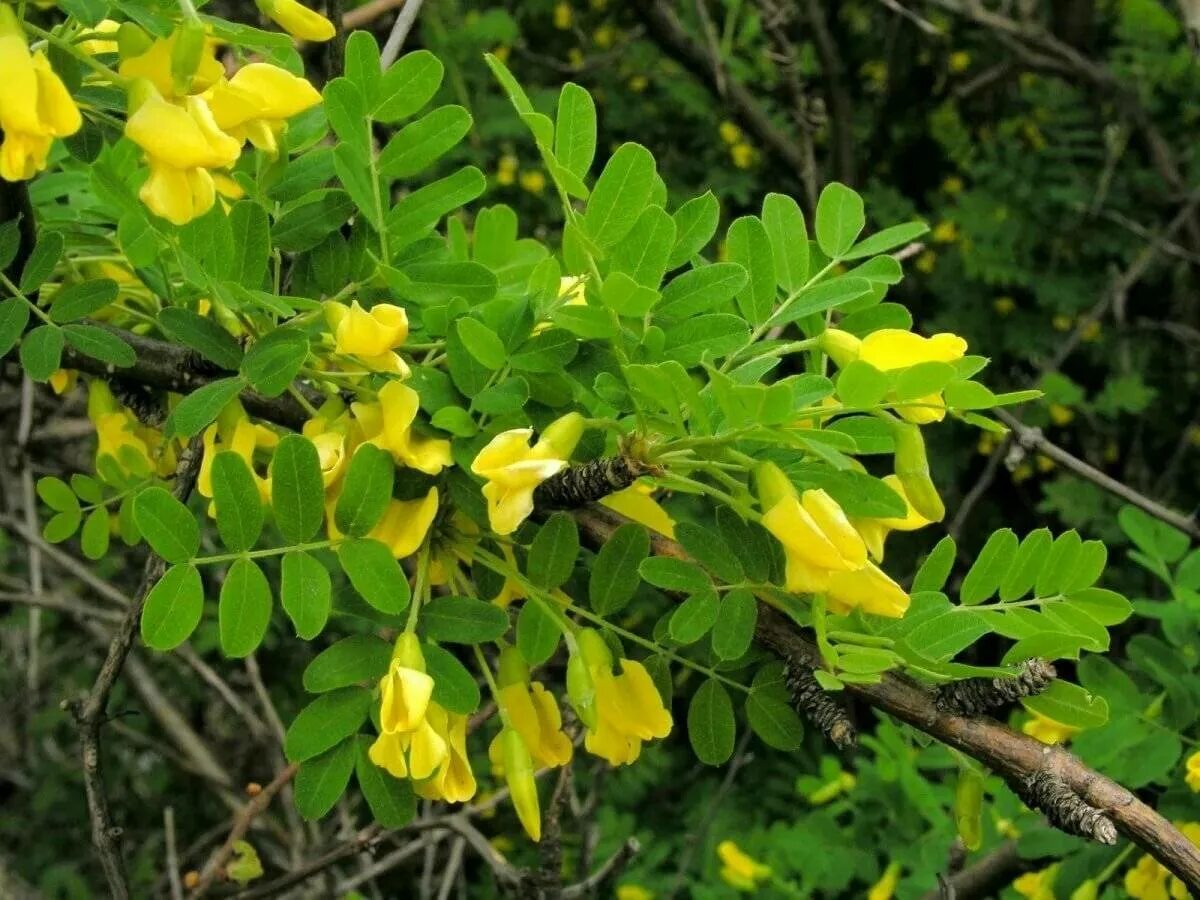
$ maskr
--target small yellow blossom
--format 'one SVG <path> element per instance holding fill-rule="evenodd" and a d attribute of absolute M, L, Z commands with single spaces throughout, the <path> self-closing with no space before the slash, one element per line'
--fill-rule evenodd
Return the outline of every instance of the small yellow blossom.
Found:
<path fill-rule="evenodd" d="M 499 663 L 499 690 L 497 698 L 508 725 L 519 733 L 535 763 L 542 767 L 560 767 L 570 762 L 573 754 L 572 742 L 563 731 L 561 715 L 557 700 L 540 682 L 530 681 L 528 667 L 517 648 L 509 645 L 501 651 Z"/>
<path fill-rule="evenodd" d="M 931 274 L 935 269 L 937 260 L 937 256 L 935 252 L 931 250 L 924 250 L 917 258 L 914 264 L 917 270 L 925 274 Z"/>
<path fill-rule="evenodd" d="M 628 82 L 629 90 L 635 93 L 641 93 L 645 91 L 649 84 L 648 79 L 645 75 L 639 74 L 630 78 Z"/>
<path fill-rule="evenodd" d="M 546 435 L 531 447 L 528 443 L 534 432 L 529 427 L 501 432 L 479 451 L 471 467 L 473 473 L 487 479 L 482 491 L 488 503 L 489 522 L 494 533 L 501 535 L 511 534 L 533 512 L 533 493 L 537 486 L 566 467 L 566 458 L 574 447 L 563 454 Z"/>
<path fill-rule="evenodd" d="M 959 234 L 958 227 L 953 221 L 943 220 L 936 225 L 932 231 L 931 236 L 932 240 L 938 243 L 952 243 L 958 240 Z"/>
<path fill-rule="evenodd" d="M 251 63 L 241 68 L 231 79 L 220 83 L 211 90 L 209 100 L 214 118 L 220 128 L 240 142 L 248 141 L 274 158 L 278 152 L 278 137 L 286 126 L 286 120 L 320 103 L 321 95 L 308 81 L 279 67 L 265 63 Z"/>
<path fill-rule="evenodd" d="M 994 299 L 993 303 L 993 307 L 998 314 L 1002 316 L 1009 316 L 1016 308 L 1016 304 L 1013 298 L 1009 296 L 1002 296 Z"/>
<path fill-rule="evenodd" d="M 466 743 L 468 716 L 449 712 L 435 702 L 431 702 L 427 710 L 426 717 L 432 730 L 441 738 L 446 747 L 446 752 L 430 779 L 415 785 L 415 792 L 424 799 L 452 803 L 461 803 L 471 799 L 476 793 L 477 783 L 471 768 Z"/>
<path fill-rule="evenodd" d="M 593 40 L 597 47 L 601 49 L 607 49 L 614 44 L 617 34 L 617 30 L 610 24 L 604 24 L 593 33 Z"/>
<path fill-rule="evenodd" d="M 501 771 L 509 788 L 511 801 L 526 834 L 534 841 L 540 841 L 541 830 L 540 807 L 531 754 L 519 732 L 506 725 L 491 746 L 489 753 L 497 770 Z"/>
<path fill-rule="evenodd" d="M 1080 335 L 1082 341 L 1087 342 L 1093 342 L 1098 341 L 1102 333 L 1102 327 L 1099 321 L 1094 319 L 1087 322 L 1081 330 Z"/>
<path fill-rule="evenodd" d="M 569 49 L 567 56 L 569 65 L 574 69 L 581 69 L 584 63 L 584 57 L 582 52 L 577 46 Z M 599 99 L 599 92 L 597 91 L 597 99 Z"/>
<path fill-rule="evenodd" d="M 515 183 L 519 162 L 516 156 L 509 154 L 505 154 L 498 159 L 496 177 L 497 183 L 503 186 L 509 186 Z"/>
<path fill-rule="evenodd" d="M 384 372 L 406 377 L 409 373 L 408 365 L 393 351 L 404 344 L 409 332 L 409 325 L 406 311 L 401 306 L 379 302 L 365 311 L 355 299 L 348 308 L 343 304 L 331 301 L 324 303 L 325 318 L 333 334 L 336 352 L 358 357 L 365 366 L 373 371 Z"/>
<path fill-rule="evenodd" d="M 1022 462 L 1012 469 L 1011 476 L 1014 483 L 1018 484 L 1022 483 L 1032 477 L 1034 473 L 1033 467 L 1027 462 Z"/>
<path fill-rule="evenodd" d="M 272 449 L 278 442 L 278 436 L 268 428 L 253 423 L 236 401 L 227 407 L 216 421 L 205 429 L 202 436 L 203 453 L 197 481 L 197 492 L 205 498 L 213 499 L 212 468 L 216 455 L 228 449 L 239 455 L 253 474 L 262 502 L 270 502 L 270 480 L 260 476 L 254 467 L 254 454 L 257 449 Z M 215 515 L 215 508 L 210 503 L 209 514 Z"/>
<path fill-rule="evenodd" d="M 1051 403 L 1048 407 L 1048 413 L 1052 422 L 1056 425 L 1061 426 L 1065 426 L 1072 422 L 1075 417 L 1074 411 L 1065 405 L 1057 403 Z"/>
<path fill-rule="evenodd" d="M 49 384 L 56 395 L 62 395 L 74 388 L 78 378 L 78 374 L 75 370 L 62 369 L 58 369 L 49 377 Z"/>
<path fill-rule="evenodd" d="M 732 121 L 726 120 L 720 123 L 718 127 L 718 132 L 722 140 L 727 144 L 732 145 L 739 142 L 742 137 L 742 129 Z"/>
<path fill-rule="evenodd" d="M 573 11 L 570 3 L 565 0 L 560 0 L 555 6 L 553 12 L 553 23 L 555 28 L 559 30 L 566 30 L 571 27 L 573 20 Z"/>
<path fill-rule="evenodd" d="M 546 185 L 546 178 L 544 174 L 541 170 L 528 170 L 520 172 L 518 179 L 521 188 L 535 195 L 540 195 L 544 192 Z"/>
<path fill-rule="evenodd" d="M 0 178 L 9 181 L 25 180 L 45 168 L 47 156 L 54 138 L 74 134 L 82 126 L 82 117 L 66 86 L 53 70 L 46 56 L 41 50 L 30 54 L 24 35 L 11 7 L 0 5 L 0 129 L 3 133 L 3 141 L 0 145 Z"/>
<path fill-rule="evenodd" d="M 989 456 L 995 451 L 996 445 L 996 435 L 991 432 L 982 432 L 977 443 L 977 452 L 982 455 Z"/>
<path fill-rule="evenodd" d="M 1186 770 L 1185 781 L 1188 787 L 1194 792 L 1200 793 L 1200 751 L 1190 755 L 1186 762 Z"/>
<path fill-rule="evenodd" d="M 770 867 L 755 860 L 744 852 L 731 840 L 724 840 L 717 846 L 717 854 L 722 864 L 720 875 L 725 882 L 741 891 L 752 892 L 756 890 L 759 884 L 770 879 L 772 874 Z"/>
<path fill-rule="evenodd" d="M 971 65 L 971 55 L 966 51 L 959 50 L 951 53 L 948 59 L 948 67 L 951 72 L 956 73 L 960 73 L 966 70 Z"/>
<path fill-rule="evenodd" d="M 730 155 L 734 165 L 738 168 L 743 169 L 748 169 L 755 163 L 756 155 L 754 148 L 743 140 L 731 146 L 730 151 Z"/>
<path fill-rule="evenodd" d="M 1012 887 L 1018 894 L 1031 900 L 1055 900 L 1053 889 L 1053 883 L 1057 873 L 1057 865 L 1038 871 L 1025 873 L 1012 882 Z"/>
<path fill-rule="evenodd" d="M 437 488 L 432 486 L 424 498 L 406 500 L 390 499 L 383 515 L 368 536 L 385 544 L 396 559 L 402 559 L 416 552 L 424 540 L 437 514 L 439 501 Z"/>
<path fill-rule="evenodd" d="M 90 30 L 91 38 L 81 41 L 78 46 L 87 53 L 94 55 L 105 53 L 115 53 L 119 50 L 116 39 L 108 39 L 104 36 L 111 35 L 115 36 L 120 27 L 121 23 L 111 19 L 105 18 L 98 23 Z"/>
<path fill-rule="evenodd" d="M 654 900 L 654 893 L 638 884 L 626 883 L 617 887 L 616 896 L 616 900 Z"/>
<path fill-rule="evenodd" d="M 166 37 L 155 39 L 144 52 L 120 61 L 119 74 L 130 80 L 144 79 L 150 82 L 161 96 L 168 99 L 175 99 L 179 96 L 172 70 L 172 56 L 182 31 L 176 30 Z M 197 65 L 188 87 L 188 93 L 202 93 L 218 82 L 226 71 L 215 55 L 216 42 L 206 40 Z"/>
<path fill-rule="evenodd" d="M 1061 313 L 1053 316 L 1051 325 L 1056 331 L 1063 332 L 1070 331 L 1073 325 L 1073 317 Z"/>
<path fill-rule="evenodd" d="M 1056 463 L 1048 456 L 1038 453 L 1035 458 L 1035 462 L 1037 470 L 1042 473 L 1047 473 L 1051 471 L 1056 467 Z"/>
<path fill-rule="evenodd" d="M 306 41 L 323 42 L 332 39 L 336 33 L 335 26 L 328 18 L 294 0 L 256 0 L 256 4 L 263 14 L 273 21 L 295 38 Z"/>
<path fill-rule="evenodd" d="M 361 428 L 364 440 L 388 451 L 397 463 L 434 476 L 451 464 L 450 441 L 443 439 L 428 437 L 414 433 L 413 427 L 419 410 L 419 396 L 416 391 L 399 381 L 389 381 L 378 391 L 378 404 L 354 403 L 352 409 Z"/>
<path fill-rule="evenodd" d="M 1022 732 L 1044 743 L 1052 745 L 1065 742 L 1081 730 L 1072 726 L 1065 725 L 1039 713 L 1033 713 L 1031 718 L 1022 726 Z"/>
<path fill-rule="evenodd" d="M 956 175 L 952 175 L 945 178 L 941 185 L 941 190 L 946 193 L 952 196 L 956 195 L 962 192 L 964 185 L 962 178 Z"/>
<path fill-rule="evenodd" d="M 1168 900 L 1169 896 L 1167 885 L 1169 874 L 1167 870 L 1148 854 L 1141 857 L 1136 865 L 1126 872 L 1124 882 L 1126 891 L 1130 896 L 1139 900 Z"/>
<path fill-rule="evenodd" d="M 890 900 L 894 895 L 902 868 L 900 863 L 894 861 L 889 863 L 879 880 L 868 890 L 867 900 Z"/>
<path fill-rule="evenodd" d="M 671 539 L 675 537 L 675 522 L 653 496 L 654 488 L 641 482 L 603 498 L 599 503 L 649 528 Z"/>

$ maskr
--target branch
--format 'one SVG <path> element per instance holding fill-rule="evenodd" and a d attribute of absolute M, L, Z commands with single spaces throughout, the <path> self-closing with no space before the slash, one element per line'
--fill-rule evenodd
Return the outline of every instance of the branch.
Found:
<path fill-rule="evenodd" d="M 404 45 L 406 39 L 420 11 L 424 0 L 407 0 L 397 17 L 387 40 L 381 52 L 381 67 L 386 70 L 398 57 Z"/>
<path fill-rule="evenodd" d="M 1049 747 L 986 717 L 969 718 L 942 712 L 936 706 L 931 692 L 908 677 L 895 673 L 886 675 L 880 684 L 847 685 L 847 690 L 870 705 L 967 754 L 1012 781 L 1028 780 L 1036 775 L 1053 776 L 1068 786 L 1081 800 L 1104 814 L 1121 832 L 1149 853 L 1193 890 L 1200 890 L 1200 850 L 1169 822 L 1125 788 L 1090 768 L 1061 747 Z M 756 637 L 764 645 L 784 658 L 819 659 L 817 648 L 797 626 L 775 609 L 760 602 Z M 594 547 L 603 543 L 627 519 L 599 506 L 575 512 L 585 539 Z M 686 553 L 678 543 L 653 534 L 652 549 L 656 555 L 687 559 Z"/>
<path fill-rule="evenodd" d="M 920 900 L 942 900 L 945 896 L 955 897 L 959 900 L 974 900 L 995 895 L 1017 875 L 1033 866 L 1032 861 L 1020 858 L 1015 841 L 1007 840 L 983 856 L 975 863 L 944 879 L 945 887 L 926 892 Z"/>
<path fill-rule="evenodd" d="M 592 874 L 582 881 L 563 889 L 563 900 L 571 900 L 591 896 L 606 884 L 617 878 L 642 848 L 635 837 L 629 837 L 621 847 Z"/>
<path fill-rule="evenodd" d="M 121 829 L 113 824 L 103 779 L 100 734 L 110 693 L 130 653 L 146 596 L 165 570 L 167 564 L 152 552 L 144 566 L 141 584 L 110 644 L 107 656 L 88 696 L 82 701 L 70 705 L 80 731 L 80 748 L 89 813 L 92 825 L 92 838 L 106 876 L 112 896 L 118 900 L 126 900 L 130 897 L 127 876 L 120 846 Z M 201 442 L 195 438 L 180 455 L 173 493 L 182 502 L 190 495 L 199 471 L 201 456 Z"/>
<path fill-rule="evenodd" d="M 255 796 L 249 800 L 235 818 L 233 825 L 225 841 L 210 857 L 201 871 L 200 878 L 189 896 L 189 900 L 199 900 L 207 891 L 234 853 L 235 844 L 243 839 L 255 818 L 266 810 L 274 796 L 294 777 L 299 765 L 294 763 L 284 768 L 276 777 Z"/>

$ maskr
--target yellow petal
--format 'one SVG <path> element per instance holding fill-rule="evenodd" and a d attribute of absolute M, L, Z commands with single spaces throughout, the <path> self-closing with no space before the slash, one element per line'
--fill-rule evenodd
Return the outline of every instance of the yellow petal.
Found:
<path fill-rule="evenodd" d="M 394 660 L 389 671 L 380 681 L 381 700 L 380 721 L 382 730 L 387 733 L 404 733 L 414 731 L 424 720 L 432 693 L 434 682 L 428 674 L 404 666 Z"/>
<path fill-rule="evenodd" d="M 45 55 L 40 50 L 31 58 L 37 81 L 37 97 L 38 115 L 44 127 L 52 134 L 59 137 L 74 134 L 82 126 L 82 118 L 78 108 L 65 85 L 51 67 Z"/>
<path fill-rule="evenodd" d="M 260 5 L 268 16 L 295 38 L 306 41 L 323 42 L 332 39 L 336 33 L 333 23 L 324 16 L 293 0 L 270 0 Z"/>
<path fill-rule="evenodd" d="M 448 751 L 448 741 L 438 732 L 446 727 L 445 712 L 434 704 L 429 707 L 430 716 L 420 724 L 412 734 L 409 751 L 409 765 L 411 777 L 416 780 L 422 780 L 435 773 L 446 758 Z M 435 723 L 434 719 L 439 728 L 434 727 Z"/>
<path fill-rule="evenodd" d="M 665 708 L 657 688 L 644 666 L 637 661 L 621 659 L 622 674 L 616 679 L 621 693 L 621 704 L 627 719 L 625 724 L 626 730 L 643 740 L 666 737 L 670 732 L 673 724 L 671 715 Z"/>
<path fill-rule="evenodd" d="M 852 526 L 839 504 L 822 489 L 806 490 L 801 497 L 801 506 L 811 517 L 821 531 L 837 549 L 839 553 L 850 568 L 857 568 L 866 562 L 866 548 L 862 539 Z"/>
<path fill-rule="evenodd" d="M 252 118 L 283 120 L 303 112 L 321 102 L 321 95 L 308 81 L 277 66 L 266 63 L 250 63 L 237 71 L 229 81 L 230 92 L 242 95 L 240 101 L 224 108 L 225 119 L 219 114 L 214 101 L 214 113 L 221 126 L 242 124 Z"/>
<path fill-rule="evenodd" d="M 152 95 L 128 118 L 125 134 L 148 154 L 152 163 L 177 169 L 187 169 L 199 167 L 222 167 L 232 164 L 237 158 L 240 148 L 234 140 L 217 129 L 210 117 L 202 114 L 208 108 L 199 98 L 188 98 L 195 101 L 188 109 Z"/>
<path fill-rule="evenodd" d="M 889 371 L 931 361 L 950 362 L 962 358 L 967 348 L 966 341 L 957 335 L 944 332 L 928 338 L 900 329 L 882 329 L 870 334 L 862 340 L 859 357 L 881 371 Z"/>
<path fill-rule="evenodd" d="M 375 740 L 369 749 L 368 756 L 373 763 L 389 772 L 394 778 L 407 778 L 408 770 L 404 756 L 401 735 L 384 733 Z"/>
<path fill-rule="evenodd" d="M 657 501 L 635 485 L 601 499 L 601 504 L 673 540 L 675 522 Z"/>
<path fill-rule="evenodd" d="M 20 132 L 35 133 L 42 131 L 42 125 L 38 113 L 38 80 L 28 48 L 23 37 L 18 34 L 5 34 L 0 37 L 0 125 L 7 135 Z"/>
<path fill-rule="evenodd" d="M 480 450 L 472 464 L 471 469 L 473 473 L 490 479 L 493 473 L 513 463 L 526 459 L 530 453 L 529 440 L 533 433 L 531 428 L 523 428 L 509 430 L 496 435 L 487 445 Z"/>
<path fill-rule="evenodd" d="M 872 563 L 868 563 L 860 569 L 852 572 L 835 572 L 830 575 L 827 591 L 830 598 L 850 608 L 861 608 L 865 613 L 898 618 L 903 616 L 910 603 L 909 595 L 885 573 Z"/>
<path fill-rule="evenodd" d="M 815 568 L 833 570 L 844 570 L 853 568 L 797 498 L 787 497 L 777 503 L 763 516 L 762 524 L 784 545 L 784 549 Z"/>
<path fill-rule="evenodd" d="M 396 559 L 402 559 L 415 553 L 425 538 L 438 511 L 438 492 L 436 487 L 432 487 L 424 498 L 404 501 L 391 499 L 383 516 L 368 536 L 380 541 L 386 545 Z"/>

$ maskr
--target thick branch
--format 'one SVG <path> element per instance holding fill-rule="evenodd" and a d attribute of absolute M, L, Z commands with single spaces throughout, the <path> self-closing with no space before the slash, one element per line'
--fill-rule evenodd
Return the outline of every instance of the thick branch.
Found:
<path fill-rule="evenodd" d="M 921 900 L 940 900 L 949 895 L 961 900 L 976 900 L 980 898 L 995 896 L 1000 890 L 1023 871 L 1032 867 L 1032 862 L 1021 858 L 1018 853 L 1016 841 L 1007 840 L 980 858 L 977 862 L 945 879 L 945 884 L 951 893 L 947 894 L 945 887 L 926 892 Z"/>

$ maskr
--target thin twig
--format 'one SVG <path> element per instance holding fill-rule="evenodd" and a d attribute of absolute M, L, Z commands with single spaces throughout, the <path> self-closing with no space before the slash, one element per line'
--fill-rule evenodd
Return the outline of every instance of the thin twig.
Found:
<path fill-rule="evenodd" d="M 418 15 L 423 4 L 423 0 L 408 0 L 399 12 L 386 42 L 381 52 L 381 67 L 386 70 L 399 56 L 408 35 Z"/>
<path fill-rule="evenodd" d="M 177 849 L 174 810 L 169 806 L 164 809 L 164 831 L 166 850 L 166 864 L 172 900 L 183 900 L 183 888 L 179 872 L 180 868 Z"/>
<path fill-rule="evenodd" d="M 582 881 L 563 889 L 563 900 L 575 900 L 593 895 L 621 874 L 630 862 L 642 849 L 636 837 L 628 837 L 619 849 L 592 874 Z"/>
<path fill-rule="evenodd" d="M 437 900 L 448 900 L 450 893 L 454 886 L 462 865 L 466 841 L 460 836 L 452 843 L 450 853 L 442 875 L 442 879 L 437 896 Z"/>

